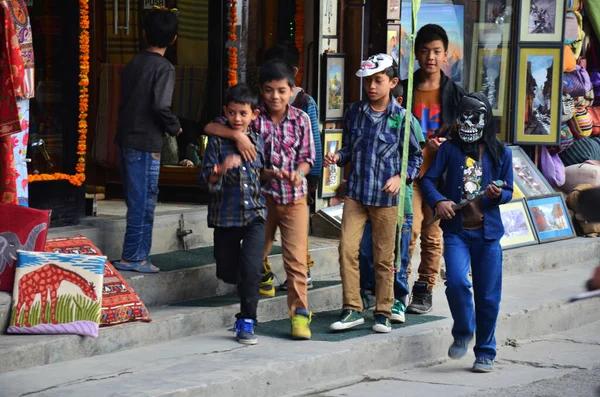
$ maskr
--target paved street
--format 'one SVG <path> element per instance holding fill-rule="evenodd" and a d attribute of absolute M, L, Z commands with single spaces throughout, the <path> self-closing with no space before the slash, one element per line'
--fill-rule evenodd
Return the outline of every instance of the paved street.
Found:
<path fill-rule="evenodd" d="M 415 369 L 394 369 L 368 373 L 362 381 L 348 386 L 313 394 L 313 397 L 326 397 L 342 396 L 346 397 L 395 395 L 400 396 L 439 397 L 442 393 L 446 397 L 564 397 L 589 397 L 600 396 L 600 321 L 584 327 L 530 341 L 502 341 L 504 345 L 499 351 L 494 372 L 490 374 L 474 374 L 469 371 L 473 358 L 472 353 L 463 359 Z"/>

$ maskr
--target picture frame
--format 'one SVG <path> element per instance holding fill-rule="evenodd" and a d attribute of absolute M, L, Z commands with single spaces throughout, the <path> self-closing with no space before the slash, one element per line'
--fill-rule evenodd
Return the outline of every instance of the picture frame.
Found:
<path fill-rule="evenodd" d="M 342 183 L 344 169 L 339 167 L 336 165 L 331 165 L 328 167 L 323 166 L 320 191 L 320 197 L 323 198 L 333 197 L 337 195 L 337 190 Z M 340 150 L 342 145 L 343 131 L 342 129 L 335 129 L 331 130 L 324 130 L 323 145 L 324 156 L 330 153 L 335 153 Z"/>
<path fill-rule="evenodd" d="M 527 206 L 540 243 L 543 243 L 575 237 L 576 234 L 565 203 L 563 197 L 559 194 L 555 194 L 542 197 L 538 197 L 527 199 Z"/>
<path fill-rule="evenodd" d="M 562 108 L 562 76 L 563 64 L 562 57 L 564 45 L 560 44 L 556 46 L 534 47 L 519 46 L 517 53 L 517 68 L 515 90 L 514 94 L 517 101 L 514 122 L 514 143 L 534 145 L 557 145 L 560 134 Z"/>
<path fill-rule="evenodd" d="M 509 116 L 505 112 L 507 85 L 509 57 L 509 51 L 508 47 L 479 47 L 477 53 L 476 74 L 475 91 L 482 92 L 490 101 L 494 116 L 505 118 Z"/>
<path fill-rule="evenodd" d="M 344 112 L 344 84 L 345 62 L 345 54 L 339 53 L 322 53 L 322 87 L 321 113 L 323 121 L 328 121 L 343 120 Z"/>
<path fill-rule="evenodd" d="M 398 64 L 400 53 L 400 24 L 387 24 L 386 45 L 386 53 L 391 56 Z"/>
<path fill-rule="evenodd" d="M 522 0 L 520 3 L 519 26 L 519 42 L 553 43 L 562 43 L 564 36 L 565 6 L 565 0 Z"/>
<path fill-rule="evenodd" d="M 518 199 L 499 206 L 503 227 L 504 225 L 504 234 L 500 241 L 501 246 L 503 250 L 531 245 L 539 244 L 539 240 L 532 222 L 525 199 Z"/>
<path fill-rule="evenodd" d="M 479 11 L 479 22 L 491 23 L 495 24 L 498 19 L 504 16 L 504 21 L 506 24 L 506 19 L 510 20 L 510 15 L 506 18 L 507 9 L 507 5 L 511 7 L 512 3 L 511 0 L 480 0 Z"/>
<path fill-rule="evenodd" d="M 321 6 L 321 25 L 320 23 L 321 31 L 321 36 L 337 36 L 338 32 L 338 0 L 324 0 L 320 2 Z"/>
<path fill-rule="evenodd" d="M 513 199 L 524 198 L 528 198 L 540 197 L 555 194 L 555 191 L 520 146 L 508 146 L 512 153 L 513 170 L 514 186 Z"/>
<path fill-rule="evenodd" d="M 401 0 L 387 0 L 387 11 L 386 18 L 389 20 L 400 20 L 401 16 L 401 10 L 400 3 L 401 5 Z"/>
<path fill-rule="evenodd" d="M 333 53 L 337 53 L 338 49 L 338 38 L 334 37 L 322 37 L 322 50 L 321 52 Z"/>
<path fill-rule="evenodd" d="M 331 222 L 339 228 L 341 228 L 341 226 L 343 215 L 344 203 L 342 202 L 341 204 L 334 206 L 323 208 L 319 211 L 323 214 L 325 218 Z"/>

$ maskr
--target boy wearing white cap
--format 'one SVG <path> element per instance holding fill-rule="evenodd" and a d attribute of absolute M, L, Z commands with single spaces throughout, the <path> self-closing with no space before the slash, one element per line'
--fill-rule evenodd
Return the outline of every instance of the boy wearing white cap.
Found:
<path fill-rule="evenodd" d="M 342 147 L 336 154 L 328 153 L 324 162 L 325 167 L 335 163 L 341 167 L 353 163 L 347 181 L 339 249 L 340 255 L 340 270 L 343 288 L 343 305 L 340 320 L 331 325 L 331 331 L 341 331 L 363 324 L 364 320 L 361 314 L 363 306 L 360 294 L 359 247 L 367 219 L 371 219 L 373 231 L 373 253 L 376 278 L 376 303 L 374 332 L 391 332 L 391 310 L 394 299 L 393 287 L 394 275 L 394 253 L 398 211 L 398 199 L 401 177 L 405 177 L 408 183 L 418 176 L 422 162 L 422 154 L 420 146 L 412 127 L 409 142 L 407 175 L 400 175 L 401 169 L 406 111 L 393 99 L 391 91 L 399 82 L 396 62 L 388 54 L 377 54 L 362 62 L 356 75 L 364 79 L 364 86 L 368 99 L 352 104 L 345 114 Z M 413 118 L 411 126 L 419 122 Z"/>

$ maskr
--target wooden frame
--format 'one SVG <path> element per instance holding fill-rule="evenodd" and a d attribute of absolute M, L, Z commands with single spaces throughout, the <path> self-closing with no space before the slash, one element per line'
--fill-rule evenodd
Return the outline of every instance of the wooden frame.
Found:
<path fill-rule="evenodd" d="M 531 245 L 538 244 L 539 240 L 532 222 L 528 208 L 524 199 L 519 199 L 499 206 L 501 216 L 504 229 L 504 234 L 500 241 L 502 249 L 508 249 Z"/>
<path fill-rule="evenodd" d="M 400 20 L 401 16 L 401 0 L 387 0 L 387 8 L 386 18 L 389 20 Z"/>
<path fill-rule="evenodd" d="M 323 121 L 343 120 L 344 112 L 344 83 L 345 61 L 345 54 L 337 53 L 323 53 L 322 58 L 323 65 L 321 70 L 322 78 L 321 114 Z"/>
<path fill-rule="evenodd" d="M 565 0 L 522 0 L 520 5 L 519 24 L 519 41 L 531 43 L 533 42 L 542 43 L 562 43 L 564 38 L 565 10 Z"/>
<path fill-rule="evenodd" d="M 540 242 L 542 243 L 571 238 L 576 235 L 570 218 L 568 212 L 565 202 L 560 194 L 552 195 L 527 199 L 527 206 Z"/>
<path fill-rule="evenodd" d="M 561 107 L 562 101 L 562 77 L 563 63 L 562 58 L 563 44 L 555 46 L 539 47 L 519 47 L 517 53 L 517 68 L 515 89 L 516 107 L 514 130 L 514 143 L 534 145 L 555 145 L 559 142 L 562 111 Z M 551 77 L 547 75 L 552 71 Z"/>
<path fill-rule="evenodd" d="M 323 166 L 320 190 L 320 198 L 334 197 L 337 193 L 337 190 L 341 184 L 343 177 L 344 169 L 339 167 L 336 165 L 332 165 L 328 167 Z M 324 156 L 330 153 L 335 153 L 341 149 L 342 145 L 343 129 L 335 129 L 333 130 L 324 130 L 323 145 Z"/>
<path fill-rule="evenodd" d="M 508 146 L 512 153 L 513 165 L 514 189 L 515 194 L 513 194 L 513 199 L 540 197 L 555 194 L 554 190 L 523 150 L 518 146 Z"/>

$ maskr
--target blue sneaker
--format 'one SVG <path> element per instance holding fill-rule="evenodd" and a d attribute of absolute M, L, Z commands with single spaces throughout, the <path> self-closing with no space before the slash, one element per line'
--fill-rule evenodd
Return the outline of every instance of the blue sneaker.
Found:
<path fill-rule="evenodd" d="M 468 347 L 470 340 L 468 339 L 461 340 L 455 339 L 453 343 L 450 347 L 448 351 L 448 356 L 452 359 L 458 359 L 466 355 L 468 348 Z"/>
<path fill-rule="evenodd" d="M 254 333 L 254 327 L 255 321 L 251 319 L 244 318 L 240 318 L 234 323 L 233 331 L 236 335 L 236 339 L 239 343 L 243 344 L 252 345 L 257 344 L 257 339 Z"/>
<path fill-rule="evenodd" d="M 482 357 L 476 357 L 476 359 L 474 363 L 472 368 L 472 372 L 479 373 L 488 373 L 493 371 L 493 360 L 488 358 Z"/>

